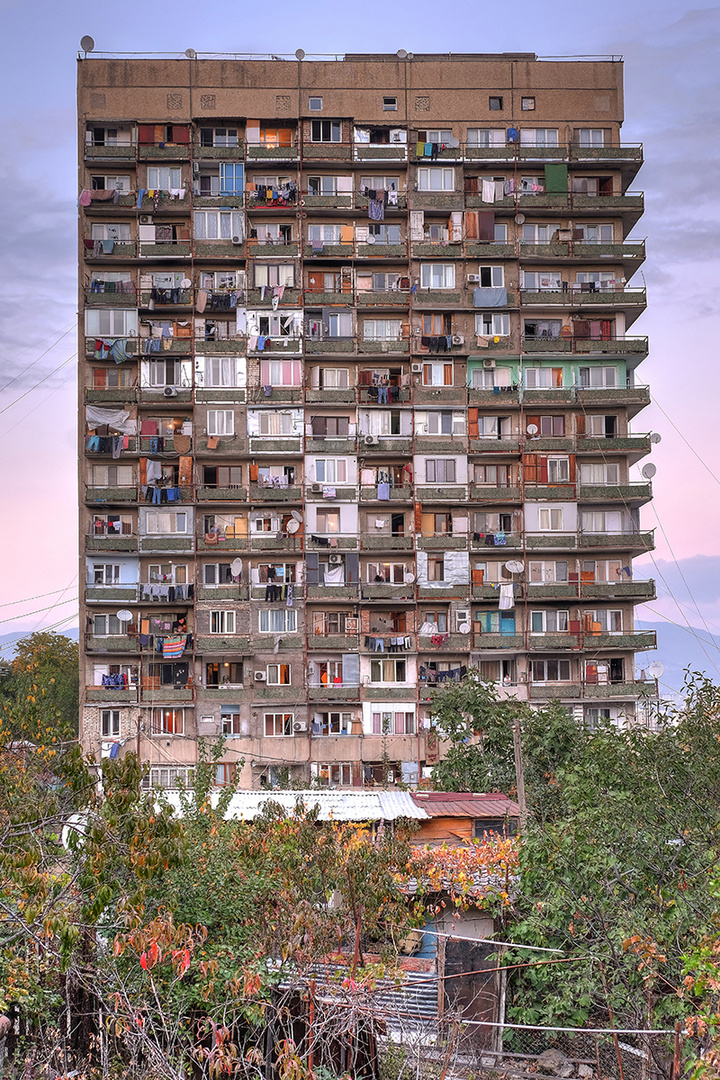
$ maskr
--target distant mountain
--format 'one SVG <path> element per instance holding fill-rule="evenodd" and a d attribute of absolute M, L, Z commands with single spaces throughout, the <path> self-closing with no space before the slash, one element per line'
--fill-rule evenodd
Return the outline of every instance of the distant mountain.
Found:
<path fill-rule="evenodd" d="M 664 672 L 660 681 L 660 694 L 671 690 L 678 692 L 682 690 L 685 670 L 689 667 L 693 671 L 703 672 L 710 678 L 720 683 L 720 636 L 711 635 L 707 631 L 695 629 L 693 632 L 666 622 L 646 623 L 638 621 L 635 625 L 637 630 L 657 630 L 658 650 L 636 654 L 636 664 L 638 668 L 646 668 L 652 661 L 659 661 L 664 667 Z"/>

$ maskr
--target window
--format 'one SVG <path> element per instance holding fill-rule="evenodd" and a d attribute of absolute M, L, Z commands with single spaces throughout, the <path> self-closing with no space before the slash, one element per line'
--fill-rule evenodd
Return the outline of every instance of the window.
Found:
<path fill-rule="evenodd" d="M 383 111 L 397 111 L 397 97 L 391 96 L 384 96 L 383 99 Z"/>
<path fill-rule="evenodd" d="M 123 535 L 128 536 L 133 534 L 133 524 L 132 519 L 129 515 L 107 514 L 96 514 L 91 521 L 91 534 L 97 536 L 118 536 Z"/>
<path fill-rule="evenodd" d="M 426 143 L 447 144 L 452 137 L 452 129 L 420 129 L 417 134 L 417 142 Z"/>
<path fill-rule="evenodd" d="M 223 686 L 243 686 L 243 663 L 235 661 L 206 662 L 205 671 L 205 682 L 206 688 L 219 688 Z"/>
<path fill-rule="evenodd" d="M 266 608 L 259 611 L 259 631 L 262 633 L 279 633 L 296 632 L 297 628 L 297 611 L 293 609 L 283 608 Z"/>
<path fill-rule="evenodd" d="M 208 410 L 207 417 L 207 432 L 208 436 L 234 436 L 234 412 L 231 410 L 214 410 Z"/>
<path fill-rule="evenodd" d="M 492 416 L 485 415 L 478 418 L 478 438 L 489 438 L 502 439 L 512 436 L 512 421 L 510 417 Z"/>
<path fill-rule="evenodd" d="M 432 459 L 428 458 L 425 462 L 425 478 L 427 483 L 456 483 L 456 458 L 444 458 Z"/>
<path fill-rule="evenodd" d="M 205 357 L 204 366 L 204 383 L 206 388 L 217 388 L 245 386 L 245 362 L 241 360 L 240 365 L 234 357 Z"/>
<path fill-rule="evenodd" d="M 120 732 L 120 710 L 108 710 L 106 709 L 101 711 L 101 733 L 102 737 L 112 737 L 119 736 Z"/>
<path fill-rule="evenodd" d="M 232 515 L 208 514 L 203 516 L 203 530 L 205 534 L 213 534 L 218 536 L 220 540 L 230 538 L 247 536 L 247 522 L 244 517 Z"/>
<path fill-rule="evenodd" d="M 564 560 L 556 561 L 532 561 L 529 565 L 529 584 L 541 584 L 568 583 L 568 563 Z"/>
<path fill-rule="evenodd" d="M 502 96 L 489 96 L 489 107 L 490 111 L 502 111 L 503 107 L 503 100 Z"/>
<path fill-rule="evenodd" d="M 294 387 L 302 385 L 302 362 L 298 360 L 287 361 L 279 360 L 262 360 L 260 364 L 260 380 L 262 386 L 281 387 Z"/>
<path fill-rule="evenodd" d="M 528 244 L 549 244 L 554 234 L 558 231 L 559 227 L 557 224 L 548 224 L 526 223 L 522 225 L 522 231 L 521 238 L 523 243 Z"/>
<path fill-rule="evenodd" d="M 582 560 L 581 565 L 581 580 L 593 582 L 607 582 L 614 583 L 620 581 L 624 572 L 621 560 Z"/>
<path fill-rule="evenodd" d="M 293 726 L 294 716 L 292 713 L 274 712 L 264 714 L 264 733 L 266 737 L 278 737 L 293 735 Z"/>
<path fill-rule="evenodd" d="M 194 215 L 194 234 L 196 239 L 231 239 L 236 236 L 243 240 L 245 234 L 244 223 L 244 214 L 240 211 L 227 211 L 195 210 Z"/>
<path fill-rule="evenodd" d="M 476 464 L 474 467 L 474 482 L 476 485 L 497 487 L 507 487 L 511 486 L 510 466 L 506 465 L 494 465 Z"/>
<path fill-rule="evenodd" d="M 169 562 L 158 564 L 148 564 L 148 582 L 153 583 L 186 584 L 188 579 L 187 575 L 188 569 L 187 565 L 183 564 L 174 564 Z"/>
<path fill-rule="evenodd" d="M 341 123 L 338 121 L 324 120 L 313 120 L 311 123 L 311 142 L 321 142 L 340 143 L 342 138 L 341 133 Z"/>
<path fill-rule="evenodd" d="M 368 229 L 368 235 L 373 237 L 375 242 L 379 244 L 396 245 L 401 244 L 401 231 L 399 225 L 372 224 L 364 227 Z M 357 239 L 360 240 L 359 234 Z"/>
<path fill-rule="evenodd" d="M 348 194 L 352 192 L 352 176 L 317 175 L 319 176 L 308 176 L 308 194 L 312 196 L 335 196 L 339 194 Z"/>
<path fill-rule="evenodd" d="M 549 457 L 547 461 L 548 471 L 548 482 L 552 484 L 557 483 L 568 483 L 570 478 L 569 471 L 569 459 L 566 457 Z"/>
<path fill-rule="evenodd" d="M 184 735 L 184 709 L 180 708 L 152 708 L 152 735 Z"/>
<path fill-rule="evenodd" d="M 532 340 L 556 340 L 560 338 L 562 326 L 562 320 L 558 319 L 526 319 L 524 322 L 523 331 L 526 338 Z"/>
<path fill-rule="evenodd" d="M 321 712 L 313 714 L 312 729 L 313 735 L 321 735 L 325 736 L 334 735 L 346 735 L 350 733 L 352 723 L 355 718 L 354 714 L 349 712 L 333 712 Z"/>
<path fill-rule="evenodd" d="M 451 263 L 447 264 L 423 263 L 421 266 L 421 284 L 422 288 L 434 289 L 453 289 L 455 286 L 455 265 Z"/>
<path fill-rule="evenodd" d="M 227 610 L 216 610 L 210 612 L 210 634 L 235 634 L 236 630 L 236 612 Z"/>
<path fill-rule="evenodd" d="M 488 512 L 474 512 L 474 527 L 473 531 L 486 534 L 491 533 L 503 532 L 507 534 L 513 534 L 513 517 L 512 513 Z M 490 572 L 490 580 L 497 580 L 497 563 L 483 564 L 477 563 L 476 567 L 486 566 L 486 573 Z"/>
<path fill-rule="evenodd" d="M 534 272 L 522 271 L 522 289 L 530 291 L 560 291 L 562 286 L 560 273 L 553 271 L 542 271 Z"/>
<path fill-rule="evenodd" d="M 531 389 L 549 389 L 562 387 L 563 383 L 563 370 L 560 368 L 541 368 L 529 367 L 524 369 L 525 383 L 526 388 Z"/>
<path fill-rule="evenodd" d="M 221 705 L 221 727 L 223 735 L 232 736 L 236 736 L 242 734 L 239 705 Z"/>
<path fill-rule="evenodd" d="M 504 129 L 491 129 L 469 128 L 467 131 L 467 140 L 468 146 L 484 147 L 487 148 L 494 146 L 504 146 L 506 139 L 506 133 Z"/>
<path fill-rule="evenodd" d="M 339 368 L 320 368 L 315 370 L 317 371 L 317 382 L 318 388 L 325 389 L 348 389 L 350 385 L 349 369 Z"/>
<path fill-rule="evenodd" d="M 549 659 L 545 660 L 531 660 L 531 678 L 532 682 L 565 682 L 570 681 L 570 661 L 565 659 Z"/>
<path fill-rule="evenodd" d="M 316 512 L 316 527 L 319 533 L 339 534 L 340 530 L 340 510 L 335 508 L 332 509 L 318 508 Z"/>
<path fill-rule="evenodd" d="M 563 437 L 565 434 L 565 418 L 562 414 L 558 416 L 542 416 L 533 418 L 533 422 L 535 422 L 539 429 L 539 434 L 544 437 Z"/>
<path fill-rule="evenodd" d="M 504 286 L 504 270 L 502 265 L 494 266 L 481 265 L 478 269 L 479 283 L 480 287 L 487 288 L 491 287 L 495 288 Z"/>
<path fill-rule="evenodd" d="M 312 434 L 314 438 L 327 439 L 347 438 L 349 433 L 349 418 L 344 416 L 313 416 L 311 422 Z"/>
<path fill-rule="evenodd" d="M 407 734 L 415 734 L 415 716 L 413 711 L 401 710 L 397 711 L 372 712 L 373 729 L 373 734 L 383 734 L 387 735 L 396 734 L 400 735 Z"/>
<path fill-rule="evenodd" d="M 365 319 L 363 322 L 363 336 L 364 340 L 386 340 L 397 341 L 401 340 L 402 332 L 402 323 L 400 319 Z"/>
<path fill-rule="evenodd" d="M 558 146 L 558 129 L 533 129 L 523 128 L 520 133 L 520 139 L 521 145 L 544 147 L 554 147 Z"/>
<path fill-rule="evenodd" d="M 521 99 L 521 111 L 535 111 L 535 96 L 522 96 Z"/>
<path fill-rule="evenodd" d="M 584 388 L 613 388 L 618 386 L 617 369 L 614 367 L 606 367 L 595 366 L 591 367 L 580 367 L 579 372 L 580 387 Z"/>
<path fill-rule="evenodd" d="M 219 195 L 242 195 L 244 187 L 244 168 L 242 163 L 230 162 L 224 162 L 219 164 Z"/>
<path fill-rule="evenodd" d="M 315 462 L 315 476 L 317 481 L 322 483 L 331 484 L 339 483 L 340 484 L 347 482 L 347 463 L 346 459 L 332 459 L 318 458 Z"/>
<path fill-rule="evenodd" d="M 581 147 L 603 147 L 605 144 L 605 129 L 589 129 L 577 129 L 575 133 L 576 141 Z"/>
<path fill-rule="evenodd" d="M 623 517 L 621 511 L 583 511 L 581 514 L 581 527 L 583 532 L 600 534 L 605 533 L 610 533 L 615 534 L 623 532 Z"/>
<path fill-rule="evenodd" d="M 454 169 L 450 168 L 431 168 L 425 167 L 417 169 L 418 185 L 418 191 L 453 191 L 455 187 L 454 178 Z"/>
<path fill-rule="evenodd" d="M 465 412 L 458 410 L 435 410 L 426 412 L 417 411 L 415 415 L 416 423 L 416 430 L 418 434 L 438 435 L 465 435 Z"/>
<path fill-rule="evenodd" d="M 262 263 L 256 263 L 254 267 L 254 282 L 256 287 L 267 286 L 284 286 L 292 289 L 294 283 L 294 265 L 291 263 L 266 264 Z"/>
<path fill-rule="evenodd" d="M 148 166 L 147 171 L 147 189 L 168 191 L 173 190 L 178 190 L 182 187 L 181 172 L 181 167 L 161 167 Z"/>
<path fill-rule="evenodd" d="M 320 96 L 311 96 L 308 100 L 308 105 L 309 111 L 322 111 L 323 107 L 323 98 Z"/>
<path fill-rule="evenodd" d="M 405 659 L 389 658 L 384 659 L 371 660 L 371 666 L 370 683 L 402 683 L 406 682 L 407 676 L 407 663 Z"/>
<path fill-rule="evenodd" d="M 238 489 L 242 484 L 242 466 L 202 466 L 202 483 L 203 487 L 215 488 Z"/>
<path fill-rule="evenodd" d="M 134 483 L 133 471 L 133 467 L 128 465 L 111 466 L 101 465 L 94 465 L 92 471 L 92 477 L 93 485 L 97 487 L 132 487 Z"/>
<path fill-rule="evenodd" d="M 484 313 L 475 315 L 475 331 L 477 336 L 509 336 L 510 330 L 510 322 L 508 314 L 496 313 Z"/>
<path fill-rule="evenodd" d="M 293 416 L 289 413 L 279 413 L 261 412 L 258 419 L 260 436 L 289 436 L 293 434 Z"/>
<path fill-rule="evenodd" d="M 539 508 L 539 531 L 562 531 L 564 514 L 563 508 Z"/>
<path fill-rule="evenodd" d="M 90 336 L 104 337 L 137 336 L 138 330 L 138 313 L 136 309 L 114 309 L 90 308 L 85 311 L 85 332 Z"/>
<path fill-rule="evenodd" d="M 569 611 L 565 610 L 550 610 L 546 611 L 531 611 L 531 634 L 537 634 L 567 632 L 569 627 Z"/>
<path fill-rule="evenodd" d="M 585 224 L 577 224 L 574 226 L 573 233 L 577 230 L 582 234 L 578 238 L 582 243 L 591 244 L 613 244 L 614 240 L 614 228 L 611 223 L 589 225 Z"/>
<path fill-rule="evenodd" d="M 376 190 L 399 191 L 400 182 L 398 176 L 361 176 L 360 181 L 360 187 L 361 191 L 365 188 Z"/>
<path fill-rule="evenodd" d="M 617 485 L 619 482 L 619 466 L 615 463 L 583 463 L 580 467 L 580 480 L 582 485 L 598 485 L 602 486 L 611 485 Z"/>
<path fill-rule="evenodd" d="M 266 680 L 269 685 L 290 685 L 291 681 L 291 664 L 268 664 L 266 670 Z"/>
<path fill-rule="evenodd" d="M 317 780 L 320 786 L 329 787 L 350 786 L 352 782 L 352 765 L 348 763 L 330 764 L 332 763 L 318 763 L 311 766 L 312 774 Z"/>
<path fill-rule="evenodd" d="M 97 223 L 92 225 L 91 230 L 91 238 L 94 240 L 111 240 L 117 243 L 129 243 L 131 239 L 131 228 L 129 224 L 124 224 L 120 223 L 116 224 L 101 224 Z"/>
<path fill-rule="evenodd" d="M 403 584 L 405 580 L 405 576 L 407 572 L 407 567 L 402 563 L 386 562 L 376 563 L 372 562 L 367 564 L 367 580 L 369 583 L 386 584 Z"/>
<path fill-rule="evenodd" d="M 341 226 L 329 224 L 308 225 L 308 239 L 311 244 L 341 244 Z"/>
<path fill-rule="evenodd" d="M 147 511 L 145 521 L 147 535 L 161 535 L 184 534 L 188 533 L 188 515 L 184 512 L 167 512 Z"/>
<path fill-rule="evenodd" d="M 444 569 L 444 555 L 428 555 L 427 562 L 427 578 L 428 582 L 440 582 L 445 580 Z"/>
<path fill-rule="evenodd" d="M 600 707 L 586 707 L 584 717 L 584 721 L 586 729 L 591 732 L 597 731 L 603 724 L 607 724 L 612 720 L 611 709 Z"/>
<path fill-rule="evenodd" d="M 353 617 L 352 612 L 332 611 L 315 611 L 312 616 L 313 628 L 313 636 L 320 636 L 346 635 L 346 620 Z"/>
<path fill-rule="evenodd" d="M 622 610 L 602 610 L 592 610 L 583 612 L 583 628 L 585 633 L 622 634 Z"/>
<path fill-rule="evenodd" d="M 104 564 L 94 563 L 92 569 L 92 575 L 91 579 L 94 585 L 115 585 L 120 583 L 121 568 L 120 564 Z"/>
<path fill-rule="evenodd" d="M 283 224 L 275 222 L 263 224 L 258 223 L 251 230 L 250 235 L 257 239 L 257 243 L 265 245 L 284 245 L 292 243 L 292 226 L 289 224 Z"/>
<path fill-rule="evenodd" d="M 238 128 L 218 127 L 204 127 L 200 129 L 200 145 L 207 147 L 236 147 L 239 145 L 238 132 Z"/>

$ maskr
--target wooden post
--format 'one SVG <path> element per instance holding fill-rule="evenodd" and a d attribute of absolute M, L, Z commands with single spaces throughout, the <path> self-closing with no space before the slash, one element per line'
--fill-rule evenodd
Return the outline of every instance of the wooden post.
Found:
<path fill-rule="evenodd" d="M 520 821 L 521 829 L 525 829 L 527 821 L 527 814 L 524 779 L 524 770 L 522 753 L 520 723 L 518 719 L 513 722 L 513 736 L 517 792 L 520 812 Z"/>
<path fill-rule="evenodd" d="M 672 1074 L 672 1080 L 679 1080 L 681 1073 L 681 1032 L 682 1026 L 681 1022 L 676 1022 L 675 1027 L 674 1052 L 674 1056 Z"/>

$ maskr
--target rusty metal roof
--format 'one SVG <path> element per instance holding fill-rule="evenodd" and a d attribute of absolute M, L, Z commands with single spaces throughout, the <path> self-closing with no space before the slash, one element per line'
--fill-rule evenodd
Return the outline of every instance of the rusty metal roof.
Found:
<path fill-rule="evenodd" d="M 410 794 L 417 806 L 425 810 L 429 817 L 498 818 L 519 816 L 520 810 L 519 805 L 500 792 L 482 793 L 429 792 L 415 791 Z"/>

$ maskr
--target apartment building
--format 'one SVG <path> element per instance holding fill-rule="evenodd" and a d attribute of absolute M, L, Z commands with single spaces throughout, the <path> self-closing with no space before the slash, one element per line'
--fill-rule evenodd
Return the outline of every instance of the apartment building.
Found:
<path fill-rule="evenodd" d="M 631 328 L 646 306 L 645 289 L 631 283 L 645 257 L 643 241 L 627 239 L 643 212 L 643 196 L 631 189 L 642 163 L 642 147 L 623 143 L 622 64 L 618 61 L 541 61 L 533 55 L 346 55 L 343 60 L 203 58 L 84 58 L 79 60 L 80 466 L 83 601 L 82 740 L 97 756 L 139 750 L 154 784 L 172 788 L 194 767 L 200 740 L 228 737 L 216 782 L 238 775 L 246 788 L 295 781 L 353 787 L 423 780 L 442 751 L 428 720 L 431 687 L 476 668 L 506 696 L 539 703 L 560 699 L 581 721 L 633 722 L 648 689 L 637 654 L 654 646 L 654 634 L 635 630 L 634 606 L 654 596 L 653 583 L 633 579 L 633 559 L 654 545 L 639 516 L 652 488 L 634 467 L 651 451 L 651 437 L 630 430 L 650 396 L 635 374 L 648 343 Z"/>

